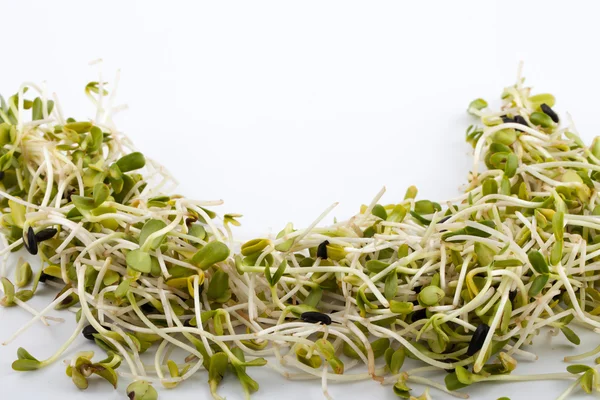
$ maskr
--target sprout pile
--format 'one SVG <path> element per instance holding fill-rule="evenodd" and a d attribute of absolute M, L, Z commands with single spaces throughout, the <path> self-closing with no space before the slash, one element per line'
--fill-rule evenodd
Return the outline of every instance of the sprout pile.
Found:
<path fill-rule="evenodd" d="M 563 399 L 580 387 L 588 393 L 600 390 L 598 368 L 572 364 L 564 374 L 512 375 L 519 359 L 536 359 L 526 348 L 544 327 L 578 345 L 581 340 L 572 329 L 573 324 L 595 330 L 600 329 L 600 292 L 596 287 L 600 269 L 600 138 L 587 148 L 572 125 L 561 127 L 551 94 L 532 95 L 519 75 L 516 84 L 503 90 L 501 108 L 494 112 L 482 98 L 472 102 L 467 110 L 479 120 L 467 130 L 466 139 L 474 148 L 473 165 L 464 194 L 443 203 L 417 198 L 417 189 L 410 186 L 401 202 L 380 205 L 383 190 L 353 218 L 327 226 L 321 226 L 334 204 L 306 228 L 296 230 L 290 222 L 276 237 L 262 237 L 237 245 L 230 226 L 239 226 L 237 213 L 220 216 L 210 209 L 220 201 L 196 201 L 172 193 L 175 180 L 159 165 L 140 154 L 113 124 L 115 87 L 109 94 L 106 82 L 90 82 L 85 91 L 97 108 L 95 120 L 79 121 L 64 117 L 57 99 L 49 100 L 43 89 L 28 83 L 0 106 L 1 229 L 5 243 L 2 271 L 3 307 L 19 306 L 34 316 L 3 344 L 7 344 L 39 320 L 48 324 L 51 309 L 72 310 L 78 325 L 70 338 L 50 357 L 40 361 L 21 347 L 12 368 L 19 371 L 35 370 L 56 362 L 82 336 L 93 341 L 107 357 L 95 362 L 93 352 L 76 353 L 67 363 L 67 374 L 81 390 L 96 375 L 116 387 L 120 376 L 132 382 L 126 390 L 130 399 L 151 400 L 159 396 L 152 384 L 173 388 L 199 372 L 207 377 L 210 393 L 219 400 L 218 387 L 225 375 L 237 378 L 247 398 L 259 385 L 250 377 L 251 367 L 265 366 L 290 379 L 320 379 L 324 396 L 330 398 L 328 382 L 372 380 L 389 385 L 400 398 L 430 399 L 429 388 L 462 398 L 468 397 L 462 389 L 477 382 L 564 379 L 573 382 L 558 398 Z M 39 312 L 27 304 L 41 283 L 57 288 L 56 300 Z M 40 257 L 42 268 L 34 268 L 24 259 L 8 270 L 5 256 L 22 248 Z M 411 392 L 410 383 L 423 384 L 429 389 L 419 396 Z M 574 361 L 600 354 L 600 347 L 567 360 Z M 416 359 L 423 365 L 407 370 L 404 358 Z M 430 376 L 446 370 L 444 383 Z M 32 101 L 25 98 L 30 92 L 37 92 Z"/>

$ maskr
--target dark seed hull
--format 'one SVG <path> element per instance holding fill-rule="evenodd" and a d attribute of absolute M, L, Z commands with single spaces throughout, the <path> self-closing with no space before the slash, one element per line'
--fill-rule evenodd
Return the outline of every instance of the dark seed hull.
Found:
<path fill-rule="evenodd" d="M 99 332 L 91 325 L 87 325 L 84 329 L 83 327 L 82 333 L 85 338 L 89 340 L 94 340 L 94 339 L 93 335 Z"/>
<path fill-rule="evenodd" d="M 329 241 L 326 240 L 320 244 L 319 245 L 317 249 L 317 257 L 324 259 L 328 258 L 327 249 L 327 245 L 329 245 Z"/>
<path fill-rule="evenodd" d="M 35 234 L 35 238 L 38 243 L 52 238 L 58 233 L 57 229 L 53 228 L 47 228 L 40 231 Z"/>
<path fill-rule="evenodd" d="M 321 323 L 326 325 L 330 325 L 332 322 L 331 318 L 326 314 L 325 314 L 318 312 L 306 312 L 301 314 L 301 318 L 304 322 L 313 323 Z"/>
<path fill-rule="evenodd" d="M 482 348 L 483 344 L 488 333 L 490 328 L 487 324 L 481 323 L 476 329 L 472 337 L 467 352 L 467 356 L 471 356 L 478 352 Z"/>
<path fill-rule="evenodd" d="M 541 105 L 541 110 L 552 119 L 553 122 L 557 123 L 559 122 L 559 118 L 557 114 L 546 104 L 545 103 Z"/>
<path fill-rule="evenodd" d="M 35 255 L 38 253 L 38 247 L 36 237 L 32 227 L 29 227 L 27 233 L 27 239 L 28 240 L 24 241 L 24 245 L 27 250 L 30 254 Z"/>

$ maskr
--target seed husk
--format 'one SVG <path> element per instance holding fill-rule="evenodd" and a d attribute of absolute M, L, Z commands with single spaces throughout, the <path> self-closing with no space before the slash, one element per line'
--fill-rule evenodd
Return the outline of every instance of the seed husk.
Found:
<path fill-rule="evenodd" d="M 82 333 L 85 338 L 89 340 L 94 340 L 94 336 L 93 335 L 98 333 L 98 331 L 91 325 L 86 325 L 88 326 L 84 327 Z"/>
<path fill-rule="evenodd" d="M 427 309 L 423 308 L 413 312 L 411 317 L 411 321 L 414 322 L 427 318 L 426 311 L 426 310 Z"/>
<path fill-rule="evenodd" d="M 521 125 L 528 126 L 528 124 L 524 117 L 523 117 L 520 115 L 516 115 L 514 118 L 515 123 L 517 123 Z"/>
<path fill-rule="evenodd" d="M 317 252 L 317 257 L 324 259 L 327 259 L 328 257 L 327 249 L 327 245 L 329 245 L 329 241 L 326 240 L 324 241 L 318 245 Z"/>
<path fill-rule="evenodd" d="M 48 240 L 52 238 L 57 234 L 58 230 L 55 228 L 47 228 L 40 231 L 35 234 L 35 238 L 38 243 L 41 242 Z"/>
<path fill-rule="evenodd" d="M 543 112 L 551 118 L 553 122 L 557 123 L 559 122 L 559 118 L 558 116 L 548 105 L 544 103 L 540 107 L 542 111 Z"/>
<path fill-rule="evenodd" d="M 35 234 L 35 233 L 32 227 L 29 227 L 27 233 L 27 240 L 24 240 L 24 245 L 27 250 L 30 254 L 35 255 L 38 253 L 38 249 L 37 240 Z"/>
<path fill-rule="evenodd" d="M 319 313 L 321 312 L 316 312 L 308 311 L 310 312 L 305 312 L 301 314 L 301 318 L 304 322 L 313 323 L 320 323 L 325 325 L 329 325 L 332 323 L 331 316 L 330 318 L 327 314 Z"/>
<path fill-rule="evenodd" d="M 480 350 L 483 346 L 483 344 L 488 333 L 490 328 L 487 324 L 481 323 L 477 327 L 472 337 L 466 354 L 469 356 L 472 356 Z"/>
<path fill-rule="evenodd" d="M 95 340 L 95 337 L 93 335 L 100 333 L 91 325 L 88 325 L 83 328 L 82 333 L 82 334 L 86 339 L 91 340 Z M 109 328 L 105 326 L 101 326 L 105 329 L 110 331 L 110 328 Z"/>

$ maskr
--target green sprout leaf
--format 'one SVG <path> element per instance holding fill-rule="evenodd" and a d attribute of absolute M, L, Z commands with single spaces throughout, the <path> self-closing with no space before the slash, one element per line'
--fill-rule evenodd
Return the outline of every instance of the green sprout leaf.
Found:
<path fill-rule="evenodd" d="M 94 207 L 99 207 L 108 198 L 110 194 L 110 190 L 108 186 L 100 182 L 94 186 L 93 193 Z"/>
<path fill-rule="evenodd" d="M 17 266 L 16 271 L 16 278 L 15 283 L 17 287 L 21 288 L 27 286 L 31 282 L 33 274 L 30 264 L 21 258 Z"/>
<path fill-rule="evenodd" d="M 219 241 L 214 241 L 209 243 L 198 251 L 194 255 L 191 260 L 195 265 L 204 270 L 217 263 L 225 260 L 229 257 L 230 251 L 228 247 L 223 243 Z"/>
<path fill-rule="evenodd" d="M 219 384 L 222 380 L 225 374 L 229 360 L 228 356 L 224 353 L 216 353 L 210 358 L 209 371 L 208 369 L 209 375 L 208 380 L 211 392 L 215 398 L 220 398 L 217 394 L 217 388 Z"/>
<path fill-rule="evenodd" d="M 547 274 L 550 272 L 547 264 L 545 259 L 539 251 L 533 250 L 528 253 L 528 258 L 534 270 L 540 274 Z"/>
<path fill-rule="evenodd" d="M 287 260 L 284 259 L 280 264 L 277 269 L 274 275 L 271 275 L 270 267 L 268 264 L 265 268 L 265 277 L 270 286 L 272 287 L 276 286 L 279 281 L 285 272 L 286 269 L 288 264 L 287 265 Z"/>
<path fill-rule="evenodd" d="M 593 390 L 596 386 L 597 375 L 594 370 L 588 370 L 582 375 L 581 380 L 581 386 L 584 391 L 588 394 L 591 394 Z"/>
<path fill-rule="evenodd" d="M 384 295 L 387 300 L 392 300 L 396 296 L 398 289 L 398 279 L 397 275 L 395 271 L 392 271 L 386 278 L 385 282 L 384 291 Z"/>
<path fill-rule="evenodd" d="M 412 312 L 413 312 L 414 304 L 410 302 L 404 302 L 400 301 L 392 300 L 390 302 L 390 311 L 393 313 L 404 314 L 408 314 Z"/>
<path fill-rule="evenodd" d="M 146 162 L 144 157 L 142 153 L 138 152 L 134 152 L 124 156 L 117 161 L 116 164 L 119 168 L 121 172 L 125 173 L 139 169 L 144 167 Z"/>
<path fill-rule="evenodd" d="M 571 365 L 567 367 L 567 371 L 572 374 L 579 374 L 583 372 L 585 372 L 592 369 L 590 366 L 579 364 L 574 364 L 576 365 Z"/>
<path fill-rule="evenodd" d="M 579 337 L 572 330 L 566 326 L 562 326 L 560 329 L 567 339 L 572 343 L 576 345 L 579 345 L 581 341 Z"/>
<path fill-rule="evenodd" d="M 151 258 L 149 254 L 139 249 L 137 249 L 129 252 L 126 257 L 126 262 L 128 267 L 136 271 L 143 273 L 150 273 L 152 268 L 152 263 Z"/>
<path fill-rule="evenodd" d="M 154 250 L 158 248 L 162 243 L 166 237 L 166 233 L 160 236 L 155 238 L 149 245 L 146 242 L 147 238 L 152 234 L 164 228 L 168 225 L 164 221 L 156 219 L 149 219 L 144 225 L 140 231 L 139 240 L 139 244 L 144 248 L 148 248 Z"/>
<path fill-rule="evenodd" d="M 80 134 L 83 133 L 89 132 L 93 125 L 91 122 L 72 122 L 64 125 L 64 128 L 75 131 L 76 132 Z"/>
<path fill-rule="evenodd" d="M 474 100 L 469 104 L 467 111 L 471 114 L 477 116 L 480 114 L 476 111 L 479 111 L 487 107 L 488 107 L 488 103 L 483 99 L 479 98 Z"/>
<path fill-rule="evenodd" d="M 5 307 L 14 305 L 15 291 L 14 286 L 6 277 L 0 278 L 0 282 L 2 285 L 4 296 L 0 301 L 0 305 Z"/>
<path fill-rule="evenodd" d="M 548 281 L 549 279 L 549 275 L 547 274 L 542 274 L 544 275 L 539 275 L 535 277 L 530 287 L 529 292 L 528 291 L 529 296 L 534 297 L 538 295 L 542 290 Z"/>
<path fill-rule="evenodd" d="M 227 301 L 231 296 L 231 291 L 229 288 L 229 277 L 227 273 L 221 269 L 218 269 L 211 278 L 209 284 L 207 292 L 206 292 L 209 299 L 213 300 L 219 303 L 223 303 Z"/>
<path fill-rule="evenodd" d="M 92 198 L 75 195 L 74 194 L 71 198 L 71 199 L 73 203 L 78 210 L 83 213 L 86 211 L 90 211 L 96 207 L 96 203 L 94 199 Z"/>
<path fill-rule="evenodd" d="M 254 239 L 244 243 L 241 247 L 241 254 L 244 256 L 248 256 L 257 253 L 262 252 L 271 242 L 267 239 Z"/>
<path fill-rule="evenodd" d="M 379 204 L 376 204 L 373 208 L 371 213 L 375 216 L 385 221 L 388 217 L 387 212 L 383 206 Z"/>
<path fill-rule="evenodd" d="M 23 348 L 19 348 L 17 352 L 18 360 L 14 361 L 12 365 L 12 369 L 18 371 L 29 371 L 36 370 L 42 367 L 41 361 L 39 361 Z"/>
<path fill-rule="evenodd" d="M 294 239 L 289 239 L 275 246 L 275 250 L 283 252 L 286 252 L 290 250 L 293 245 L 294 241 Z M 288 223 L 284 229 L 278 233 L 277 237 L 275 238 L 279 239 L 284 237 L 284 236 L 294 232 L 295 231 L 292 223 Z"/>

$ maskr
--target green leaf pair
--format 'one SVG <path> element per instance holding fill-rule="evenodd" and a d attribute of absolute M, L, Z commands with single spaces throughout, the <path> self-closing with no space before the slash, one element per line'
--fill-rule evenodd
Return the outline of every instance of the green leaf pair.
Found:
<path fill-rule="evenodd" d="M 190 368 L 190 364 L 187 364 L 180 370 L 175 362 L 171 360 L 167 360 L 167 367 L 172 378 L 176 378 L 180 377 L 186 373 Z M 180 382 L 164 382 L 163 385 L 166 388 L 170 389 L 175 387 L 182 382 L 178 381 Z"/>
<path fill-rule="evenodd" d="M 12 369 L 18 371 L 29 371 L 36 370 L 42 367 L 44 365 L 23 348 L 19 348 L 17 352 L 18 359 L 12 363 Z"/>
<path fill-rule="evenodd" d="M 246 372 L 246 367 L 259 366 L 266 365 L 266 360 L 262 358 L 258 358 L 246 363 L 244 353 L 240 348 L 236 347 L 231 350 L 234 355 L 241 363 L 232 360 L 231 367 L 233 372 L 240 382 L 247 398 L 250 393 L 256 392 L 259 388 L 259 384 L 250 377 Z"/>
<path fill-rule="evenodd" d="M 226 272 L 221 269 L 217 269 L 210 279 L 208 287 L 206 294 L 209 299 L 218 303 L 224 303 L 228 301 L 231 297 L 231 290 L 229 287 L 229 276 Z"/>
<path fill-rule="evenodd" d="M 219 352 L 214 354 L 210 359 L 209 367 L 208 372 L 208 381 L 211 393 L 216 400 L 221 398 L 217 393 L 217 388 L 219 384 L 222 380 L 226 372 L 229 361 L 228 357 L 225 353 Z"/>
<path fill-rule="evenodd" d="M 332 368 L 335 374 L 344 374 L 344 364 L 340 359 L 336 357 L 335 353 L 336 353 L 335 349 L 331 343 L 325 339 L 321 338 L 316 341 L 315 344 L 316 349 Z"/>
<path fill-rule="evenodd" d="M 533 250 L 528 253 L 528 259 L 531 264 L 533 269 L 539 274 L 533 280 L 529 290 L 529 295 L 532 297 L 536 296 L 540 293 L 547 283 L 549 279 L 550 275 L 550 270 L 547 263 L 545 258 L 538 250 Z"/>

